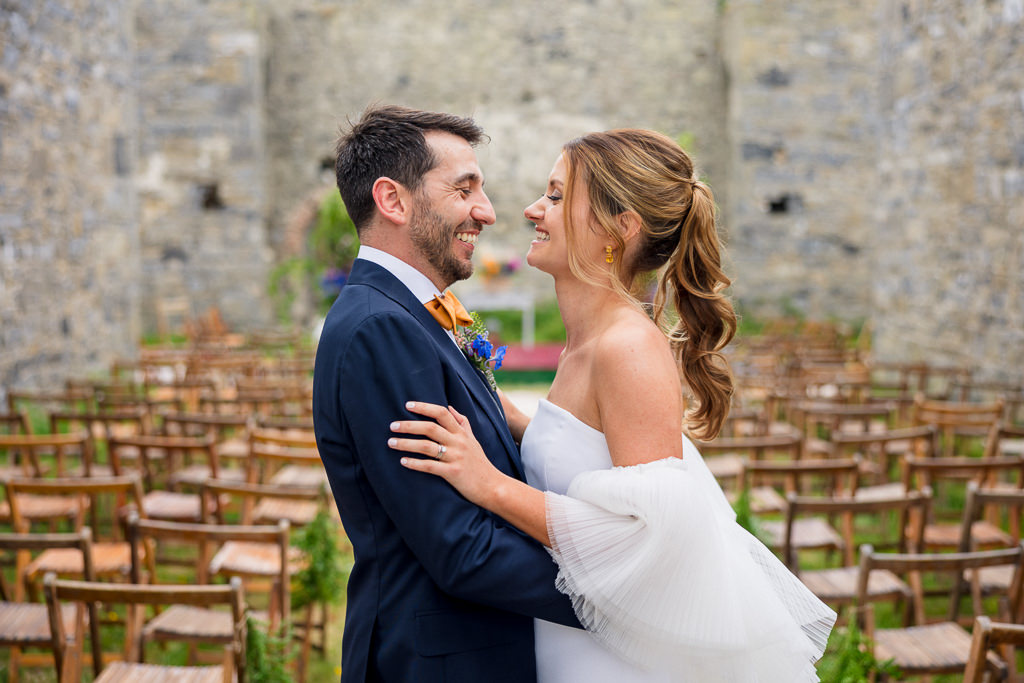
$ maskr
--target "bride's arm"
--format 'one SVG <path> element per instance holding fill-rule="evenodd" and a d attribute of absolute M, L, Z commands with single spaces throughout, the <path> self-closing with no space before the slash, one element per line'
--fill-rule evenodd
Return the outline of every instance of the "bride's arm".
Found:
<path fill-rule="evenodd" d="M 443 477 L 470 501 L 498 515 L 520 530 L 547 546 L 551 545 L 547 530 L 544 493 L 523 482 L 502 473 L 489 461 L 474 436 L 468 420 L 452 408 L 419 402 L 409 402 L 406 407 L 409 411 L 437 421 L 404 421 L 392 423 L 391 430 L 397 433 L 423 436 L 427 439 L 390 438 L 388 444 L 392 449 L 427 456 L 423 458 L 403 457 L 400 464 L 410 469 Z M 446 452 L 438 459 L 439 448 L 443 444 Z"/>

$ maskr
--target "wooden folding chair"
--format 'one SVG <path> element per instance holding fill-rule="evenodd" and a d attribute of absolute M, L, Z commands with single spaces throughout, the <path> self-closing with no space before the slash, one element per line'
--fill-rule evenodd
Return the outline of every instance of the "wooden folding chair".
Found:
<path fill-rule="evenodd" d="M 787 509 L 785 495 L 791 493 L 795 494 L 812 493 L 830 496 L 844 494 L 851 495 L 857 490 L 859 461 L 855 458 L 825 460 L 747 460 L 743 462 L 739 483 L 739 491 L 749 491 L 752 512 L 756 514 L 781 513 Z M 781 538 L 779 525 L 766 521 L 762 525 L 766 524 L 770 537 L 777 541 Z M 735 495 L 728 495 L 734 503 Z"/>
<path fill-rule="evenodd" d="M 983 615 L 976 617 L 972 631 L 971 648 L 963 681 L 967 683 L 980 683 L 1006 680 L 1013 668 L 1014 648 L 1024 646 L 1024 625 L 1014 623 L 994 622 L 988 617 Z M 997 661 L 993 661 L 995 647 L 1003 649 Z M 986 673 L 992 676 L 986 679 Z"/>
<path fill-rule="evenodd" d="M 56 549 L 68 549 L 80 553 L 83 559 L 83 573 L 86 580 L 95 581 L 91 548 L 91 529 L 85 528 L 73 533 L 48 534 L 32 533 L 0 533 L 0 550 L 16 552 L 14 587 L 8 587 L 0 574 L 0 646 L 10 648 L 10 658 L 8 664 L 9 682 L 16 683 L 22 666 L 32 663 L 34 658 L 21 652 L 26 647 L 47 649 L 44 662 L 53 662 L 51 629 L 46 604 L 26 601 L 24 576 L 30 559 L 29 552 Z M 99 672 L 100 653 L 97 615 L 95 605 L 89 604 L 90 626 L 95 673 Z M 74 633 L 75 625 L 73 608 L 65 607 L 59 614 L 67 632 Z M 61 668 L 61 661 L 58 656 L 55 662 L 58 676 Z"/>
<path fill-rule="evenodd" d="M 895 534 L 895 538 L 883 541 L 886 547 L 904 553 L 915 550 L 919 544 L 930 501 L 930 491 L 914 492 L 863 500 L 847 496 L 827 497 L 788 496 L 788 508 L 782 544 L 783 558 L 787 565 L 815 595 L 825 602 L 837 606 L 852 604 L 857 596 L 858 567 L 853 552 L 860 540 L 856 530 L 856 520 L 871 517 L 876 528 L 892 530 L 889 536 Z M 815 569 L 804 569 L 800 567 L 798 539 L 795 534 L 799 521 L 823 515 L 830 519 L 839 519 L 844 550 L 841 565 Z M 909 586 L 892 572 L 878 571 L 872 574 L 865 598 L 872 602 L 888 600 L 902 601 L 909 610 L 913 595 Z M 883 523 L 891 516 L 896 518 L 896 525 Z"/>
<path fill-rule="evenodd" d="M 111 683 L 123 681 L 134 681 L 208 683 L 231 683 L 236 677 L 239 683 L 246 681 L 244 662 L 246 625 L 244 596 L 240 580 L 227 585 L 205 586 L 161 586 L 130 584 L 108 584 L 80 581 L 63 581 L 48 573 L 44 579 L 44 588 L 50 619 L 54 652 L 61 661 L 60 683 L 80 683 L 82 640 L 86 605 L 98 603 L 127 605 L 129 616 L 126 627 L 124 660 L 111 662 L 102 666 L 94 683 Z M 223 605 L 230 609 L 233 636 L 230 646 L 226 647 L 221 665 L 213 667 L 186 667 L 146 664 L 139 634 L 142 624 L 140 607 L 146 605 L 188 605 L 200 607 Z M 74 636 L 67 633 L 60 615 L 62 603 L 76 603 L 76 628 Z"/>
<path fill-rule="evenodd" d="M 882 661 L 891 659 L 904 675 L 961 674 L 965 671 L 971 650 L 971 636 L 958 622 L 960 599 L 951 599 L 945 621 L 929 624 L 924 607 L 923 573 L 950 575 L 956 582 L 966 571 L 1009 565 L 1014 567 L 1014 589 L 1011 601 L 1000 610 L 1005 615 L 1017 614 L 1019 610 L 1024 550 L 1021 546 L 1000 550 L 963 553 L 923 554 L 896 554 L 876 553 L 869 544 L 861 547 L 860 571 L 858 576 L 857 595 L 858 615 L 875 659 Z M 872 573 L 888 571 L 900 576 L 907 576 L 914 593 L 912 615 L 914 624 L 901 628 L 877 629 L 874 618 L 874 606 L 869 599 L 869 587 Z M 975 603 L 974 616 L 982 615 L 982 605 Z"/>
<path fill-rule="evenodd" d="M 720 438 L 710 441 L 694 441 L 710 471 L 721 484 L 731 480 L 738 484 L 745 462 L 766 461 L 772 459 L 788 461 L 800 460 L 803 455 L 803 436 L 795 432 L 788 435 L 778 435 Z"/>
<path fill-rule="evenodd" d="M 54 479 L 12 479 L 6 483 L 8 499 L 11 503 L 12 519 L 17 531 L 29 531 L 29 521 L 20 511 L 34 497 L 64 499 L 74 506 L 75 514 L 73 525 L 76 530 L 83 528 L 85 513 L 91 507 L 98 507 L 101 498 L 109 498 L 112 503 L 109 512 L 110 533 L 101 535 L 99 527 L 93 529 L 92 553 L 94 569 L 97 577 L 127 577 L 131 567 L 129 543 L 120 539 L 117 520 L 118 506 L 133 504 L 141 511 L 142 489 L 141 481 L 137 476 Z M 31 580 L 51 571 L 63 576 L 82 577 L 85 570 L 82 555 L 71 548 L 46 549 L 27 566 L 25 575 Z"/>
<path fill-rule="evenodd" d="M 987 403 L 965 403 L 927 399 L 921 396 L 915 398 L 914 411 L 914 421 L 916 425 L 932 425 L 939 431 L 941 446 L 940 455 L 947 457 L 969 454 L 969 442 L 974 441 L 982 446 L 991 429 L 1002 419 L 1005 404 L 1002 399 Z"/>
<path fill-rule="evenodd" d="M 246 479 L 249 483 L 267 483 L 319 490 L 328 480 L 317 448 L 315 436 L 311 430 L 276 430 L 256 429 L 250 433 L 250 451 L 249 468 Z"/>

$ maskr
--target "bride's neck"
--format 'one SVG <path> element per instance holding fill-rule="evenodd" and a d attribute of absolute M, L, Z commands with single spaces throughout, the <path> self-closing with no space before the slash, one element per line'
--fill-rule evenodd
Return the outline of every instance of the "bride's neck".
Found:
<path fill-rule="evenodd" d="M 619 294 L 605 287 L 584 282 L 573 277 L 556 280 L 555 285 L 557 299 L 567 338 L 566 349 L 571 350 L 585 344 L 607 325 L 607 321 L 613 312 L 622 306 L 629 305 Z"/>

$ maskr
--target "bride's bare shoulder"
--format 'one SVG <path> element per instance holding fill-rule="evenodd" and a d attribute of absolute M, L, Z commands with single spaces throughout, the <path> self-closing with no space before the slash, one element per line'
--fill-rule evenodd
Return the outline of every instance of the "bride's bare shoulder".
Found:
<path fill-rule="evenodd" d="M 600 336 L 594 350 L 594 369 L 606 379 L 613 379 L 607 375 L 623 375 L 624 380 L 645 380 L 667 374 L 676 381 L 677 374 L 676 365 L 667 337 L 652 321 L 641 313 L 623 315 Z"/>

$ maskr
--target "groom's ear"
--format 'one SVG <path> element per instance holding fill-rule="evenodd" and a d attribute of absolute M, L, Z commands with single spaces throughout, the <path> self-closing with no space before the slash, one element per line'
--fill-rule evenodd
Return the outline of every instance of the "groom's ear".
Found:
<path fill-rule="evenodd" d="M 384 219 L 391 223 L 398 225 L 405 225 L 409 220 L 412 206 L 408 191 L 402 184 L 387 177 L 380 177 L 374 183 L 372 190 L 372 195 L 378 210 Z"/>

